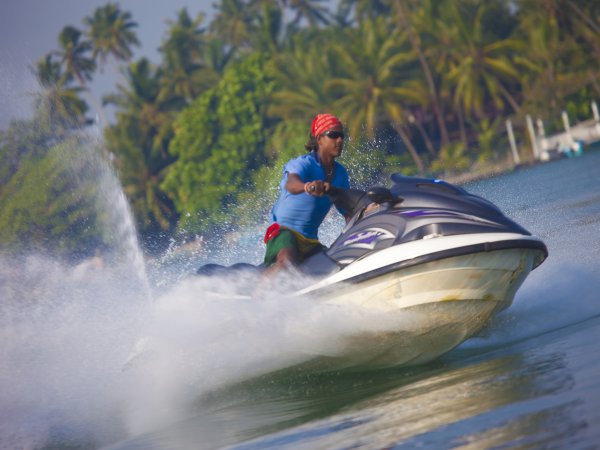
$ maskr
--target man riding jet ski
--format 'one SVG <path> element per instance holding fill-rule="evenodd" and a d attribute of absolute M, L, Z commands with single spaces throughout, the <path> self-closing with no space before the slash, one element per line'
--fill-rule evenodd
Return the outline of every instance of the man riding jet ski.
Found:
<path fill-rule="evenodd" d="M 284 166 L 279 196 L 272 210 L 272 223 L 266 232 L 264 240 L 266 247 L 264 262 L 267 274 L 271 275 L 291 265 L 296 265 L 308 257 L 322 250 L 323 246 L 318 239 L 318 229 L 332 206 L 331 200 L 326 194 L 331 186 L 348 190 L 350 186 L 347 171 L 336 159 L 343 153 L 344 135 L 342 123 L 338 118 L 330 114 L 319 114 L 313 120 L 308 141 L 304 148 L 309 152 L 293 159 Z M 351 216 L 345 215 L 347 221 Z"/>
<path fill-rule="evenodd" d="M 375 187 L 366 192 L 354 189 L 347 190 L 331 188 L 329 194 L 336 206 L 351 217 L 339 237 L 331 245 L 308 257 L 297 266 L 307 284 L 290 296 L 308 297 L 330 305 L 359 307 L 367 311 L 384 313 L 388 317 L 412 317 L 396 329 L 368 336 L 353 337 L 346 351 L 336 355 L 313 355 L 321 361 L 327 360 L 327 367 L 338 368 L 353 366 L 384 367 L 401 364 L 420 364 L 431 360 L 455 347 L 479 331 L 494 314 L 510 306 L 516 292 L 530 272 L 544 261 L 548 254 L 544 242 L 504 215 L 494 204 L 459 187 L 443 181 L 393 174 L 391 188 Z M 215 265 L 202 266 L 198 271 L 199 275 L 226 275 L 242 270 L 264 270 L 247 264 L 239 264 L 228 268 Z"/>
<path fill-rule="evenodd" d="M 547 257 L 547 249 L 542 241 L 508 218 L 492 203 L 444 181 L 392 175 L 392 188 L 377 187 L 366 192 L 349 188 L 348 176 L 344 167 L 334 160 L 342 153 L 344 135 L 341 121 L 331 114 L 318 114 L 313 121 L 306 154 L 289 162 L 284 168 L 280 196 L 272 211 L 273 221 L 265 236 L 266 250 L 264 264 L 258 268 L 247 264 L 237 264 L 228 268 L 212 264 L 201 267 L 197 275 L 227 275 L 249 270 L 260 271 L 258 284 L 269 282 L 284 268 L 295 267 L 303 276 L 299 278 L 306 284 L 291 295 L 313 298 L 328 305 L 357 307 L 399 318 L 402 324 L 374 337 L 360 335 L 360 346 L 351 345 L 339 355 L 314 355 L 319 359 L 334 359 L 333 367 L 352 365 L 383 366 L 426 362 L 453 348 L 481 329 L 492 315 L 510 305 L 517 290 L 529 273 Z M 328 249 L 317 241 L 317 230 L 332 204 L 345 216 L 347 223 L 341 234 Z M 255 292 L 257 281 L 253 279 L 248 287 L 238 282 L 242 297 L 250 298 Z"/>
<path fill-rule="evenodd" d="M 298 293 L 329 291 L 335 285 L 342 282 L 354 285 L 408 268 L 452 258 L 472 259 L 476 255 L 483 255 L 488 271 L 500 275 L 502 262 L 508 258 L 504 255 L 519 255 L 519 260 L 524 256 L 528 264 L 516 264 L 524 277 L 547 257 L 547 249 L 544 242 L 504 215 L 494 204 L 459 187 L 443 181 L 392 174 L 392 188 L 374 187 L 367 192 L 356 189 L 330 188 L 329 195 L 338 209 L 347 213 L 350 218 L 340 235 L 329 248 L 323 247 L 298 265 L 300 273 L 323 279 Z M 198 269 L 197 275 L 209 275 L 249 269 L 264 271 L 264 264 L 257 267 L 241 263 L 230 267 L 208 264 Z M 482 294 L 488 300 L 494 299 L 505 307 L 510 299 Z M 509 281 L 512 287 L 520 277 L 515 272 Z M 453 271 L 458 273 L 463 264 L 458 264 Z M 498 260 L 499 267 L 494 267 L 493 260 Z"/>

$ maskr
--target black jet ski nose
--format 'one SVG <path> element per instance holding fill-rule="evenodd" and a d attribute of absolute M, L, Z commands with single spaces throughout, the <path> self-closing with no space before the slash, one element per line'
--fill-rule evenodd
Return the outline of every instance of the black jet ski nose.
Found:
<path fill-rule="evenodd" d="M 397 203 L 403 200 L 402 199 L 394 195 L 388 188 L 380 186 L 376 186 L 369 189 L 367 193 L 368 198 L 374 203 L 381 204 L 387 202 L 393 202 Z"/>

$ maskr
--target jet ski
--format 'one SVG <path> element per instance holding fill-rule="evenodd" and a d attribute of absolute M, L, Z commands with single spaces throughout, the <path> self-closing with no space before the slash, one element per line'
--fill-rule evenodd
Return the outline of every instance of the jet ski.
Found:
<path fill-rule="evenodd" d="M 349 337 L 346 351 L 328 355 L 315 354 L 312 363 L 320 367 L 339 368 L 354 366 L 382 367 L 425 363 L 447 352 L 481 330 L 493 315 L 510 306 L 517 291 L 531 271 L 540 265 L 549 254 L 544 242 L 510 219 L 494 204 L 455 185 L 441 180 L 406 176 L 393 173 L 391 188 L 375 187 L 367 191 L 331 189 L 329 193 L 335 205 L 352 216 L 339 236 L 330 247 L 302 262 L 298 269 L 309 283 L 292 294 L 296 296 L 308 296 L 330 305 L 351 306 L 397 318 L 401 324 L 397 328 Z M 248 270 L 251 265 L 239 264 L 228 268 L 215 265 L 204 266 L 197 271 L 200 276 Z"/>

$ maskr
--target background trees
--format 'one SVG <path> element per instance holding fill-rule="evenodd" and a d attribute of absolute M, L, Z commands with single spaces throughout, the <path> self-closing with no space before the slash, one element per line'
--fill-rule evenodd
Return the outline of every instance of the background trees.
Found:
<path fill-rule="evenodd" d="M 139 46 L 139 41 L 135 33 L 134 28 L 138 25 L 132 20 L 131 13 L 121 11 L 117 4 L 113 3 L 109 3 L 104 6 L 96 9 L 93 15 L 85 18 L 84 23 L 87 27 L 86 34 L 92 47 L 92 57 L 98 64 L 101 69 L 110 57 L 114 63 L 128 61 L 133 57 L 132 46 Z"/>
<path fill-rule="evenodd" d="M 377 1 L 341 0 L 333 12 L 320 0 L 219 0 L 210 23 L 202 15 L 192 19 L 185 9 L 175 13 L 161 47 L 161 60 L 154 64 L 143 58 L 129 64 L 135 46 L 139 45 L 132 15 L 110 2 L 83 20 L 83 30 L 68 25 L 59 34 L 58 50 L 42 58 L 34 69 L 40 81 L 41 93 L 36 97 L 38 130 L 34 124 L 23 131 L 12 125 L 2 137 L 3 157 L 10 162 L 0 172 L 0 181 L 17 189 L 12 179 L 22 170 L 34 170 L 36 158 L 25 160 L 31 149 L 40 164 L 49 164 L 44 152 L 91 121 L 86 112 L 102 110 L 90 96 L 83 98 L 96 71 L 111 59 L 121 76 L 115 92 L 104 99 L 116 107 L 116 120 L 104 128 L 105 145 L 112 156 L 143 237 L 172 232 L 207 233 L 241 215 L 255 221 L 239 207 L 254 202 L 256 214 L 265 214 L 276 193 L 281 168 L 288 159 L 303 152 L 311 118 L 318 112 L 333 111 L 343 119 L 349 132 L 344 159 L 356 183 L 371 184 L 393 171 L 441 176 L 483 166 L 493 166 L 507 158 L 503 125 L 507 117 L 519 124 L 526 113 L 559 123 L 562 108 L 582 118 L 589 116 L 589 101 L 600 96 L 600 5 L 582 0 L 385 0 Z"/>
<path fill-rule="evenodd" d="M 39 118 L 49 125 L 53 127 L 57 136 L 62 136 L 71 128 L 85 125 L 85 114 L 88 108 L 86 102 L 79 97 L 82 88 L 70 86 L 67 78 L 62 72 L 60 63 L 56 61 L 53 55 L 49 54 L 40 59 L 32 70 L 38 81 L 40 90 L 35 97 L 34 104 Z"/>
<path fill-rule="evenodd" d="M 175 136 L 171 142 L 170 152 L 178 158 L 168 169 L 162 186 L 175 202 L 177 209 L 182 215 L 182 225 L 190 232 L 207 230 L 222 222 L 232 220 L 231 210 L 237 203 L 240 195 L 253 189 L 253 181 L 250 175 L 265 162 L 265 146 L 268 123 L 266 112 L 270 95 L 273 89 L 273 78 L 267 66 L 266 58 L 260 55 L 254 55 L 229 68 L 215 88 L 207 91 L 181 113 L 175 125 Z"/>

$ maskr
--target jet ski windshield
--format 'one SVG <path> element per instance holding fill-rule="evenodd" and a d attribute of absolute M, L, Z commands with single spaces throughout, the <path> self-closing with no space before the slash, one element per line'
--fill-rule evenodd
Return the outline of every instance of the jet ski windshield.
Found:
<path fill-rule="evenodd" d="M 335 206 L 346 216 L 353 216 L 364 207 L 372 201 L 367 196 L 367 192 L 357 189 L 341 189 L 331 186 L 328 193 Z"/>
<path fill-rule="evenodd" d="M 329 191 L 329 195 L 336 207 L 347 216 L 352 217 L 365 208 L 370 204 L 375 203 L 380 205 L 387 202 L 399 203 L 404 199 L 394 194 L 387 188 L 379 186 L 372 187 L 367 191 L 356 189 L 351 189 L 343 190 L 332 186 Z"/>

